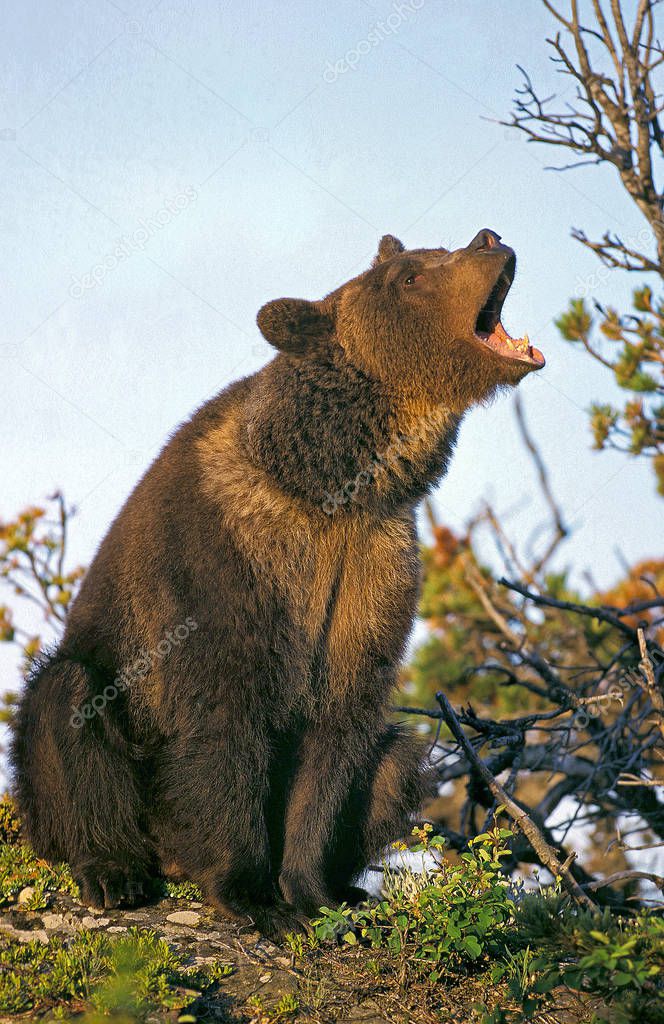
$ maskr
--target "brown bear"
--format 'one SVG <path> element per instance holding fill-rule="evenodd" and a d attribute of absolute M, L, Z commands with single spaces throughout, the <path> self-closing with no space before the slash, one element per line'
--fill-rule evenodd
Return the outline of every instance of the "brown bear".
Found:
<path fill-rule="evenodd" d="M 261 371 L 234 383 L 196 412 L 173 436 L 135 489 L 104 539 L 75 600 L 62 641 L 32 672 L 20 704 L 12 750 L 16 795 L 28 837 L 39 856 L 69 862 L 86 904 L 105 908 L 139 895 L 149 878 L 168 873 L 194 879 L 219 911 L 274 935 L 323 905 L 359 897 L 353 881 L 371 857 L 399 835 L 420 801 L 423 780 L 418 745 L 388 720 L 389 699 L 416 611 L 419 575 L 414 506 L 445 473 L 465 410 L 544 364 L 540 351 L 506 333 L 500 322 L 501 307 L 515 275 L 515 254 L 485 229 L 465 249 L 406 249 L 394 236 L 383 237 L 373 267 L 317 302 L 281 298 L 262 307 L 257 325 L 278 353 Z"/>

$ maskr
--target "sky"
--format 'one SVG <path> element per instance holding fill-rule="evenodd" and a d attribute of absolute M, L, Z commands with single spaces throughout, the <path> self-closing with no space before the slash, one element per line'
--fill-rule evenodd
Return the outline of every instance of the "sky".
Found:
<path fill-rule="evenodd" d="M 592 452 L 586 410 L 592 400 L 620 398 L 603 369 L 561 340 L 553 322 L 573 295 L 590 291 L 601 302 L 626 306 L 636 278 L 603 272 L 596 258 L 569 237 L 573 224 L 598 238 L 607 228 L 633 238 L 645 227 L 609 169 L 545 170 L 558 154 L 525 143 L 522 134 L 496 123 L 507 115 L 524 65 L 543 94 L 571 89 L 549 62 L 545 39 L 554 27 L 542 4 L 493 0 L 340 0 L 334 4 L 165 0 L 29 0 L 4 7 L 0 99 L 0 242 L 4 279 L 0 296 L 0 519 L 60 488 L 78 511 L 71 529 L 71 563 L 88 564 L 110 522 L 167 437 L 194 409 L 233 380 L 259 369 L 272 355 L 254 323 L 262 303 L 285 294 L 317 299 L 369 265 L 382 233 L 397 234 L 408 247 L 464 247 L 483 226 L 496 230 L 518 252 L 518 274 L 502 318 L 513 335 L 526 332 L 547 357 L 546 370 L 528 376 L 520 389 L 529 426 L 550 468 L 553 488 L 575 530 L 559 560 L 609 586 L 626 562 L 661 553 L 662 506 L 647 466 L 617 454 Z M 507 518 L 514 537 L 525 541 L 544 513 L 534 474 L 517 432 L 511 397 L 468 414 L 451 471 L 434 495 L 438 518 L 458 529 L 487 497 Z M 5 649 L 0 660 L 0 685 L 15 685 L 15 662 Z"/>

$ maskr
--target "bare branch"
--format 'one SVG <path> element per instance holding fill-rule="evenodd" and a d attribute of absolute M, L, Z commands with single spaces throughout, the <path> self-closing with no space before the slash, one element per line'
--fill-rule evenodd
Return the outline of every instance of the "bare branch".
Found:
<path fill-rule="evenodd" d="M 627 28 L 619 0 L 609 0 L 610 17 L 605 13 L 600 0 L 593 0 L 592 9 L 595 25 L 581 25 L 577 0 L 569 0 L 569 13 L 564 13 L 547 0 L 542 1 L 560 27 L 559 33 L 548 41 L 557 69 L 576 83 L 575 103 L 556 106 L 556 96 L 540 97 L 527 73 L 521 68 L 523 83 L 516 91 L 512 119 L 502 124 L 517 128 L 531 142 L 568 149 L 581 159 L 557 166 L 555 170 L 565 170 L 590 164 L 606 163 L 614 167 L 627 193 L 651 227 L 656 256 L 651 256 L 632 247 L 589 242 L 578 233 L 574 235 L 609 265 L 632 270 L 651 270 L 664 275 L 664 196 L 655 183 L 651 148 L 664 155 L 664 135 L 660 121 L 662 102 L 652 75 L 664 59 L 661 47 L 655 43 L 653 10 L 659 0 L 638 0 L 631 33 Z M 588 45 L 593 39 L 601 43 L 601 50 L 592 56 Z M 596 67 L 592 61 L 596 56 L 600 62 Z"/>
<path fill-rule="evenodd" d="M 509 589 L 514 591 L 531 600 L 537 604 L 574 612 L 608 623 L 621 631 L 632 639 L 636 639 L 636 631 L 621 620 L 620 615 L 616 612 L 600 606 L 594 607 L 556 599 L 530 591 L 523 585 L 515 581 L 511 581 L 501 578 L 498 582 Z"/>
<path fill-rule="evenodd" d="M 453 708 L 443 693 L 439 692 L 437 696 L 445 722 L 469 761 L 500 804 L 504 805 L 515 824 L 524 834 L 537 854 L 540 861 L 555 877 L 560 877 L 565 887 L 576 903 L 590 910 L 595 910 L 595 905 L 586 894 L 576 881 L 570 871 L 571 864 L 576 855 L 572 853 L 562 864 L 555 850 L 545 839 L 525 810 L 515 801 L 497 781 L 479 758 L 465 734 Z"/>
<path fill-rule="evenodd" d="M 526 576 L 525 582 L 529 583 L 536 578 L 549 561 L 562 541 L 569 535 L 569 529 L 564 521 L 561 509 L 553 494 L 548 471 L 540 452 L 527 427 L 520 397 L 517 395 L 514 405 L 517 421 L 523 442 L 534 462 L 541 490 L 550 511 L 554 528 L 553 535 L 547 547 L 541 557 L 531 567 L 529 572 Z"/>
<path fill-rule="evenodd" d="M 636 870 L 627 870 L 620 872 L 616 872 L 599 881 L 589 883 L 583 888 L 587 888 L 591 891 L 596 891 L 601 888 L 612 885 L 620 881 L 627 881 L 641 879 L 650 881 L 657 886 L 664 892 L 664 877 L 648 872 Z"/>

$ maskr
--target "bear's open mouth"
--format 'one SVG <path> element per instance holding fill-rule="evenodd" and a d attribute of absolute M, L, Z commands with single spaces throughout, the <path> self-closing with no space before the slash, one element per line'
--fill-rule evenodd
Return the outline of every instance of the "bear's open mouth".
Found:
<path fill-rule="evenodd" d="M 502 325 L 500 317 L 505 299 L 513 282 L 516 264 L 515 256 L 511 256 L 502 270 L 484 305 L 480 310 L 476 320 L 475 333 L 478 340 L 505 358 L 528 362 L 538 369 L 545 365 L 544 356 L 539 350 L 531 345 L 527 334 L 520 338 L 512 338 Z"/>

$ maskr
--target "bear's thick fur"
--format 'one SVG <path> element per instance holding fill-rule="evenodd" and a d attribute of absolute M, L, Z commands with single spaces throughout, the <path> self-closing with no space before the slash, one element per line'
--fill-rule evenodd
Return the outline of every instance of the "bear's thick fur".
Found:
<path fill-rule="evenodd" d="M 392 236 L 383 237 L 373 267 L 318 302 L 281 298 L 262 307 L 258 327 L 280 352 L 266 367 L 214 397 L 178 430 L 142 479 L 109 530 L 83 582 L 58 649 L 32 672 L 21 701 L 13 747 L 16 794 L 28 837 L 41 857 L 69 861 L 86 903 L 105 908 L 137 895 L 148 878 L 160 873 L 195 879 L 218 910 L 272 933 L 292 926 L 294 917 L 358 895 L 351 882 L 371 857 L 401 833 L 421 798 L 423 780 L 417 744 L 386 720 L 390 695 L 415 615 L 419 572 L 413 507 L 447 470 L 463 411 L 543 364 L 539 351 L 505 334 L 498 317 L 516 268 L 514 253 L 485 229 L 463 250 L 407 250 Z"/>

